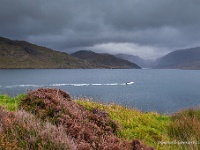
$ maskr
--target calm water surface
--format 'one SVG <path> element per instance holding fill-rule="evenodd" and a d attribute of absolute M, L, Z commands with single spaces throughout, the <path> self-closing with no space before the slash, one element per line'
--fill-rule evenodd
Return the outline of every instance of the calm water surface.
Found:
<path fill-rule="evenodd" d="M 0 94 L 8 94 L 12 96 L 22 93 L 26 93 L 29 89 L 35 89 L 42 87 L 59 88 L 67 92 L 72 96 L 82 96 L 91 97 L 98 101 L 103 101 L 104 103 L 108 103 L 112 102 L 124 105 L 124 106 L 133 107 L 140 109 L 143 111 L 156 111 L 160 113 L 172 113 L 182 108 L 193 107 L 199 106 L 200 102 L 200 71 L 190 70 L 167 70 L 145 69 L 140 70 L 130 69 L 115 69 L 111 70 L 107 69 L 58 69 L 20 69 L 12 70 L 0 70 Z M 128 85 L 125 83 L 134 81 L 134 84 Z"/>

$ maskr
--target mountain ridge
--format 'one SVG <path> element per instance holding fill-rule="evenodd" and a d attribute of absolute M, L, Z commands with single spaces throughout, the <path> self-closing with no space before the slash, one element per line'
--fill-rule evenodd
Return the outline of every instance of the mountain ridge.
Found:
<path fill-rule="evenodd" d="M 192 48 L 186 49 L 176 50 L 167 54 L 164 56 L 158 59 L 157 60 L 157 66 L 156 64 L 155 68 L 162 69 L 190 69 L 199 70 L 200 68 L 200 47 L 194 47 L 196 48 Z"/>
<path fill-rule="evenodd" d="M 114 69 L 120 68 L 129 69 L 133 68 L 137 69 L 141 69 L 141 67 L 136 64 L 120 58 L 118 58 L 113 55 L 105 53 L 98 53 L 88 50 L 81 50 L 71 54 L 73 56 L 91 64 L 97 67 L 98 66 L 105 68 L 109 68 Z"/>
<path fill-rule="evenodd" d="M 91 51 L 91 53 L 96 55 L 89 55 L 92 56 L 86 59 L 92 59 L 96 61 L 96 62 L 87 61 L 73 56 L 68 54 L 67 53 L 54 50 L 41 46 L 24 41 L 11 40 L 7 38 L 1 37 L 0 38 L 0 69 L 81 69 L 79 68 L 85 69 L 104 68 L 109 69 L 116 68 L 121 69 L 136 68 L 140 68 L 139 66 L 128 61 L 115 58 L 113 55 L 107 54 L 98 54 L 94 52 Z M 96 58 L 94 57 L 99 56 Z"/>
<path fill-rule="evenodd" d="M 69 68 L 89 68 L 88 64 L 76 58 L 72 57 L 66 53 L 57 51 L 44 47 L 24 41 L 16 41 L 1 37 L 0 38 L 0 68 L 3 69 L 42 69 Z"/>

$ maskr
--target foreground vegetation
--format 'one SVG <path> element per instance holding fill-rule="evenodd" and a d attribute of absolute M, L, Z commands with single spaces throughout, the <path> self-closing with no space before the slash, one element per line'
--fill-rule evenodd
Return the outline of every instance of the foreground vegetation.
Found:
<path fill-rule="evenodd" d="M 149 145 L 156 146 L 157 146 L 159 140 L 160 141 L 168 141 L 169 139 L 167 132 L 166 126 L 169 124 L 170 117 L 165 115 L 161 115 L 157 113 L 153 112 L 150 112 L 144 113 L 138 110 L 133 109 L 129 109 L 125 107 L 114 104 L 105 105 L 103 104 L 90 101 L 87 101 L 83 99 L 77 100 L 77 104 L 78 103 L 84 106 L 89 110 L 96 108 L 100 110 L 104 110 L 110 115 L 111 119 L 115 120 L 119 123 L 121 127 L 117 134 L 120 137 L 127 140 L 136 139 L 138 139 Z"/>
<path fill-rule="evenodd" d="M 160 150 L 177 149 L 192 149 L 196 150 L 200 149 L 200 108 L 182 110 L 170 116 L 166 115 L 162 115 L 155 112 L 144 112 L 134 109 L 130 109 L 114 104 L 104 105 L 106 104 L 98 103 L 88 99 L 77 99 L 72 101 L 67 93 L 54 89 L 40 89 L 36 91 L 33 91 L 26 95 L 20 95 L 14 98 L 12 98 L 6 95 L 0 95 L 0 108 L 0 149 L 72 149 L 137 149 L 154 149 L 149 147 L 150 146 Z"/>

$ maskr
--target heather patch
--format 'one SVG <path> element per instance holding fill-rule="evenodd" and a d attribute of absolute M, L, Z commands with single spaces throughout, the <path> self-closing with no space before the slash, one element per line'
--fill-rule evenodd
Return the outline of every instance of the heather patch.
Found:
<path fill-rule="evenodd" d="M 1 119 L 0 126 L 0 149 L 4 150 L 10 150 L 8 149 L 17 150 L 25 150 L 23 149 L 30 150 L 42 149 L 57 150 L 76 150 L 77 148 L 73 140 L 66 134 L 65 134 L 64 130 L 62 126 L 57 127 L 48 122 L 40 121 L 42 120 L 38 119 L 33 115 L 21 110 L 14 112 L 16 113 L 10 112 L 8 112 L 2 108 L 0 108 L 0 121 Z"/>
<path fill-rule="evenodd" d="M 95 149 L 104 150 L 109 149 L 107 150 L 113 149 L 117 150 L 117 149 L 121 150 L 130 149 L 138 149 L 138 147 L 145 149 L 149 148 L 139 142 L 132 141 L 128 141 L 117 137 L 117 135 L 120 125 L 116 122 L 111 119 L 106 111 L 98 109 L 94 109 L 88 110 L 83 106 L 72 101 L 68 94 L 58 89 L 41 89 L 43 88 L 37 90 L 29 92 L 20 102 L 20 108 L 24 110 L 33 114 L 44 121 L 48 121 L 52 124 L 56 126 L 62 126 L 66 134 L 72 138 L 73 138 L 76 145 L 79 150 L 84 149 Z"/>

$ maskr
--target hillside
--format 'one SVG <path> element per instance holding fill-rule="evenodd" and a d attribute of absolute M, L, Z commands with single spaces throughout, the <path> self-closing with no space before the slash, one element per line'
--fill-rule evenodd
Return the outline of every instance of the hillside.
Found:
<path fill-rule="evenodd" d="M 197 48 L 193 48 L 181 50 L 177 50 L 170 53 L 164 56 L 157 60 L 157 66 L 154 68 L 161 68 L 166 69 L 164 68 L 181 69 L 200 69 L 200 47 L 195 47 Z"/>
<path fill-rule="evenodd" d="M 141 57 L 133 55 L 123 54 L 116 54 L 115 56 L 122 59 L 127 60 L 133 63 L 135 63 L 142 67 L 143 68 L 152 68 L 155 64 L 155 60 L 146 60 L 141 58 Z"/>
<path fill-rule="evenodd" d="M 115 56 L 108 54 L 101 54 L 93 52 L 93 51 L 92 51 L 83 50 L 76 52 L 72 54 L 71 55 L 85 61 L 89 63 L 96 68 L 127 68 L 131 68 L 140 69 L 141 67 L 136 64 L 135 64 L 123 59 L 115 57 Z"/>
<path fill-rule="evenodd" d="M 88 64 L 82 61 L 67 54 L 67 53 L 55 51 L 48 48 L 43 47 L 39 46 L 23 41 L 15 41 L 0 37 L 0 68 L 4 68 L 8 69 L 13 68 L 90 68 Z"/>

